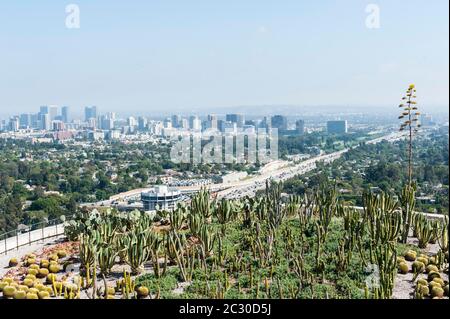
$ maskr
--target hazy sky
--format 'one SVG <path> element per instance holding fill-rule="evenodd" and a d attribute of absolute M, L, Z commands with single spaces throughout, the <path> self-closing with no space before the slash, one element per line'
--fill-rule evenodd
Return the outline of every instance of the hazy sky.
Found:
<path fill-rule="evenodd" d="M 74 109 L 96 104 L 101 110 L 152 112 L 172 109 L 209 108 L 229 106 L 286 104 L 299 105 L 397 105 L 404 91 L 410 83 L 416 83 L 420 100 L 424 107 L 447 107 L 449 99 L 449 33 L 448 0 L 307 0 L 222 0 L 155 0 L 149 1 L 71 0 L 80 7 L 80 29 L 68 29 L 65 25 L 67 1 L 51 0 L 22 0 L 0 2 L 0 113 L 35 111 L 43 104 L 69 105 Z M 381 29 L 368 29 L 365 22 L 368 14 L 364 11 L 369 3 L 379 4 Z"/>

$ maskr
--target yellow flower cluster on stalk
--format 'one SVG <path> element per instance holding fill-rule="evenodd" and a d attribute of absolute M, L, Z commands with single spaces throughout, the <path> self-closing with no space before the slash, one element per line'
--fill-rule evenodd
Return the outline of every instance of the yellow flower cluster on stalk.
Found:
<path fill-rule="evenodd" d="M 408 173 L 409 185 L 412 185 L 412 141 L 413 137 L 418 131 L 421 126 L 419 119 L 419 117 L 421 114 L 418 109 L 417 103 L 416 88 L 414 84 L 411 84 L 406 92 L 406 95 L 402 99 L 403 103 L 398 106 L 403 110 L 399 117 L 402 122 L 400 126 L 400 131 L 406 131 L 409 133 L 408 164 Z"/>

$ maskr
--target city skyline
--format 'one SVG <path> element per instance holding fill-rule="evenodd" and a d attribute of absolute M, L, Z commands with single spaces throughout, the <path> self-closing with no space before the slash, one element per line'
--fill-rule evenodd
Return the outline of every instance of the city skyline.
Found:
<path fill-rule="evenodd" d="M 410 1 L 407 8 L 399 2 L 377 1 L 380 9 L 380 29 L 366 28 L 366 1 L 352 0 L 343 5 L 333 1 L 303 3 L 291 1 L 258 3 L 250 0 L 244 4 L 236 1 L 213 4 L 203 1 L 187 4 L 179 1 L 143 3 L 139 1 L 120 3 L 78 1 L 81 19 L 80 29 L 67 29 L 64 24 L 66 17 L 65 4 L 45 1 L 35 4 L 0 3 L 0 35 L 4 40 L 0 46 L 0 116 L 20 112 L 30 112 L 41 104 L 69 105 L 74 110 L 89 105 L 97 105 L 102 109 L 118 112 L 124 109 L 137 113 L 162 111 L 173 112 L 265 105 L 315 106 L 320 105 L 360 107 L 362 111 L 369 111 L 374 107 L 394 107 L 405 86 L 412 82 L 417 85 L 420 104 L 429 109 L 446 112 L 448 105 L 448 1 Z M 419 23 L 403 23 L 407 20 Z"/>

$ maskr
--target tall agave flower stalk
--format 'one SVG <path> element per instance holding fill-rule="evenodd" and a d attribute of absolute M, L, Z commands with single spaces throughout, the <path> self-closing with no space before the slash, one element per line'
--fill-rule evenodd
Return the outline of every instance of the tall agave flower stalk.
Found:
<path fill-rule="evenodd" d="M 417 133 L 420 126 L 419 119 L 420 113 L 418 110 L 416 98 L 417 98 L 416 93 L 415 85 L 411 84 L 408 89 L 405 96 L 402 98 L 403 102 L 399 106 L 403 111 L 399 117 L 402 121 L 400 128 L 400 131 L 407 131 L 409 140 L 408 147 L 408 183 L 411 187 L 412 183 L 412 146 L 413 136 Z"/>

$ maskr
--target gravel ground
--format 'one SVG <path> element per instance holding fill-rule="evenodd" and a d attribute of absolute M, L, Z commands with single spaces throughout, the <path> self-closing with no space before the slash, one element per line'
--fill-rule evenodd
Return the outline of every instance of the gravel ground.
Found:
<path fill-rule="evenodd" d="M 11 269 L 7 267 L 11 258 L 16 258 L 20 260 L 25 255 L 32 253 L 40 253 L 45 248 L 56 244 L 61 241 L 61 237 L 55 238 L 48 239 L 44 241 L 33 243 L 30 245 L 23 246 L 16 250 L 9 251 L 6 256 L 5 254 L 0 254 L 0 279 Z"/>
<path fill-rule="evenodd" d="M 392 299 L 412 299 L 415 287 L 415 283 L 411 281 L 415 275 L 411 272 L 407 274 L 397 274 L 394 282 L 394 286 Z M 422 250 L 423 253 L 430 256 L 437 253 L 440 249 L 439 244 L 429 244 L 426 249 Z M 418 245 L 418 240 L 415 238 L 408 238 L 408 244 Z M 421 278 L 427 279 L 427 274 L 420 274 L 416 280 L 416 281 Z M 443 273 L 442 276 L 443 280 L 448 281 L 448 273 Z M 405 261 L 408 265 L 411 270 L 412 262 Z M 445 299 L 449 299 L 446 296 Z"/>

